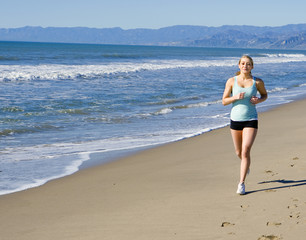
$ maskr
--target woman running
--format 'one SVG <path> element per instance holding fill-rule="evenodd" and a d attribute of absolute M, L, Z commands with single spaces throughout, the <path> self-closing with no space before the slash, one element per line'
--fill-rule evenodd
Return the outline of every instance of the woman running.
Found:
<path fill-rule="evenodd" d="M 236 153 L 241 160 L 240 173 L 240 180 L 238 186 L 237 193 L 241 195 L 245 194 L 245 182 L 246 176 L 249 170 L 251 160 L 250 157 L 250 152 L 256 136 L 258 127 L 258 118 L 256 108 L 256 104 L 260 103 L 266 100 L 268 96 L 265 87 L 264 82 L 260 79 L 252 76 L 251 71 L 253 68 L 253 61 L 250 56 L 244 55 L 240 59 L 238 64 L 240 71 L 236 73 L 236 76 L 227 80 L 222 100 L 223 105 L 233 104 L 230 117 L 231 119 L 230 125 L 232 138 L 233 140 Z M 261 97 L 256 97 L 257 91 L 258 91 Z"/>

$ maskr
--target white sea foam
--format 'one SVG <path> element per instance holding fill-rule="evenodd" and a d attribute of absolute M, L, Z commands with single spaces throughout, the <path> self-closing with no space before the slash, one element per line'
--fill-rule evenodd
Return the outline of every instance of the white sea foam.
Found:
<path fill-rule="evenodd" d="M 276 54 L 263 54 L 263 55 L 268 57 L 271 58 L 284 58 L 299 59 L 304 59 L 305 57 L 305 55 L 303 54 L 285 54 L 280 53 Z"/>
<path fill-rule="evenodd" d="M 33 177 L 26 180 L 21 180 L 17 181 L 18 177 L 14 177 L 16 181 L 15 184 L 15 188 L 11 181 L 8 184 L 10 187 L 6 189 L 3 187 L 1 185 L 5 185 L 7 183 L 4 181 L 1 182 L 0 189 L 0 195 L 3 195 L 15 192 L 17 192 L 25 190 L 43 185 L 49 181 L 73 174 L 74 173 L 78 171 L 82 163 L 90 159 L 89 157 L 90 153 L 89 152 L 85 152 L 79 155 L 79 159 L 72 162 L 67 166 L 64 169 L 61 174 L 54 174 L 48 177 L 45 177 L 37 176 L 37 178 L 32 178 L 36 176 L 34 175 L 30 176 Z M 55 169 L 49 168 L 51 175 Z M 32 169 L 22 169 L 26 171 L 29 170 L 29 171 Z"/>
<path fill-rule="evenodd" d="M 183 105 L 179 105 L 170 107 L 166 107 L 159 110 L 151 114 L 141 114 L 141 116 L 146 117 L 153 115 L 163 115 L 168 114 L 174 111 L 175 110 L 180 109 L 195 108 L 199 108 L 206 107 L 213 104 L 218 104 L 222 102 L 222 100 L 216 100 L 218 101 L 206 102 L 201 102 L 193 104 Z"/>
<path fill-rule="evenodd" d="M 200 107 L 206 107 L 213 104 L 218 104 L 222 102 L 222 100 L 216 100 L 218 101 L 206 102 L 202 102 L 194 104 L 190 104 L 186 106 L 189 108 Z"/>
<path fill-rule="evenodd" d="M 269 93 L 279 92 L 287 90 L 287 88 L 277 87 L 276 88 L 269 90 L 266 91 Z"/>
<path fill-rule="evenodd" d="M 226 58 L 222 60 L 152 60 L 145 62 L 137 63 L 126 62 L 95 65 L 65 65 L 55 64 L 33 65 L 0 65 L 0 81 L 16 81 L 39 80 L 47 80 L 70 79 L 80 78 L 89 79 L 111 74 L 124 73 L 143 71 L 153 71 L 166 69 L 185 68 L 196 68 L 219 67 L 228 67 L 237 65 L 237 58 Z M 306 56 L 303 54 L 266 54 L 266 57 L 255 57 L 254 60 L 257 64 L 274 63 L 297 62 L 306 61 Z"/>
<path fill-rule="evenodd" d="M 168 61 L 151 61 L 143 63 L 116 63 L 100 65 L 58 65 L 54 64 L 33 66 L 34 65 L 0 65 L 0 81 L 16 81 L 39 80 L 47 80 L 70 79 L 82 78 L 87 79 L 95 78 L 100 76 L 121 73 L 128 73 L 142 71 L 153 71 L 166 69 L 183 68 L 205 67 L 216 66 L 230 66 L 235 63 L 231 61 L 224 62 L 222 61 L 186 61 L 170 60 Z"/>
<path fill-rule="evenodd" d="M 263 54 L 267 57 L 255 57 L 253 58 L 256 65 L 258 64 L 275 63 L 279 63 L 296 62 L 302 62 L 306 61 L 306 55 L 302 54 Z"/>
<path fill-rule="evenodd" d="M 154 115 L 159 115 L 162 114 L 160 115 L 171 113 L 173 110 L 170 108 L 164 108 L 160 110 L 155 113 Z"/>

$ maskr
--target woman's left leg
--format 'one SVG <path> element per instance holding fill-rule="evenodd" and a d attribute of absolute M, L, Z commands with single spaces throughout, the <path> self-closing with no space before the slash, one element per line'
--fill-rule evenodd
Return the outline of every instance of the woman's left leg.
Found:
<path fill-rule="evenodd" d="M 242 183 L 244 182 L 251 163 L 250 152 L 255 139 L 256 138 L 257 130 L 256 128 L 245 128 L 243 129 L 242 138 L 242 143 L 241 158 L 240 177 L 240 183 Z"/>

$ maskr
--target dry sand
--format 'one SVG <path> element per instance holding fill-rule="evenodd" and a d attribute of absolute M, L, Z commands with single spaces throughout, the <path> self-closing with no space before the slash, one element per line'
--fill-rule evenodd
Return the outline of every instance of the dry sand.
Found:
<path fill-rule="evenodd" d="M 242 196 L 235 194 L 239 178 L 239 161 L 235 154 L 228 126 L 199 136 L 147 150 L 125 158 L 99 166 L 83 170 L 75 174 L 48 183 L 40 187 L 8 195 L 0 196 L 0 240 L 53 240 L 86 239 L 121 240 L 168 240 L 175 239 L 184 240 L 207 239 L 211 240 L 222 239 L 284 239 L 305 240 L 306 234 L 306 100 L 301 100 L 261 114 L 258 135 L 252 150 L 251 174 L 247 177 L 246 186 L 247 195 Z"/>

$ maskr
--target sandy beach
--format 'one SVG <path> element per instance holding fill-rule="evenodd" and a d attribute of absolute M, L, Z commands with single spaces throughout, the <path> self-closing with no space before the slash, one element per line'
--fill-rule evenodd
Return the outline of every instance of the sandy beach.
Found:
<path fill-rule="evenodd" d="M 259 132 L 251 153 L 252 159 L 251 172 L 246 181 L 246 195 L 242 196 L 236 194 L 239 177 L 239 161 L 235 154 L 228 126 L 220 129 L 191 138 L 144 151 L 103 165 L 85 169 L 69 176 L 49 182 L 43 186 L 12 194 L 0 196 L 0 240 L 20 240 L 71 239 L 94 240 L 98 239 L 109 240 L 147 240 L 242 239 L 288 239 L 303 240 L 306 235 L 306 123 L 306 99 L 287 104 L 259 115 Z"/>

